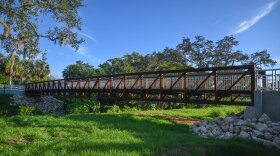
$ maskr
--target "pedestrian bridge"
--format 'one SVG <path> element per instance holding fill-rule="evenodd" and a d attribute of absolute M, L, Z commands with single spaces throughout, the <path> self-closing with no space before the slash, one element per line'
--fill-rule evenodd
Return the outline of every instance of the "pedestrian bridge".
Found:
<path fill-rule="evenodd" d="M 130 100 L 156 101 L 171 102 L 197 103 L 202 104 L 214 104 L 237 105 L 253 105 L 254 93 L 256 84 L 255 83 L 255 69 L 254 65 L 244 65 L 240 66 L 217 67 L 177 70 L 161 71 L 134 73 L 126 73 L 122 74 L 98 76 L 73 79 L 65 79 L 53 80 L 41 82 L 29 83 L 25 85 L 25 91 L 26 95 L 46 95 L 69 96 L 83 97 L 90 96 L 96 96 L 101 99 Z"/>

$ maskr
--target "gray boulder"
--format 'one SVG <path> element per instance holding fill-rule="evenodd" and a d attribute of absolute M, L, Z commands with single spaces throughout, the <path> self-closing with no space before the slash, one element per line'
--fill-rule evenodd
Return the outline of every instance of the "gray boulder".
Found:
<path fill-rule="evenodd" d="M 256 123 L 256 130 L 263 132 L 266 130 L 267 130 L 268 126 L 267 125 L 262 123 L 258 123 L 257 125 Z"/>
<path fill-rule="evenodd" d="M 280 145 L 280 137 L 275 137 L 273 140 L 273 142 L 279 145 Z"/>
<path fill-rule="evenodd" d="M 267 140 L 272 141 L 273 140 L 273 136 L 268 132 L 265 132 L 264 134 L 264 138 Z"/>
<path fill-rule="evenodd" d="M 260 122 L 265 123 L 269 121 L 271 121 L 270 117 L 268 116 L 264 113 L 259 119 Z"/>
<path fill-rule="evenodd" d="M 229 117 L 225 117 L 224 120 L 225 122 L 229 123 L 233 123 L 235 121 L 235 117 L 231 116 L 227 116 Z"/>
<path fill-rule="evenodd" d="M 241 131 L 239 135 L 239 137 L 244 138 L 249 138 L 250 136 L 250 134 L 244 131 Z"/>

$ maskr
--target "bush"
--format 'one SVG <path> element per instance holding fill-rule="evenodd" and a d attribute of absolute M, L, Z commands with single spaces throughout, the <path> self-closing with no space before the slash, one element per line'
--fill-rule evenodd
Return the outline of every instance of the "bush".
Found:
<path fill-rule="evenodd" d="M 89 110 L 87 106 L 79 106 L 81 107 L 74 108 L 72 112 L 70 113 L 76 114 L 80 114 L 89 113 Z"/>
<path fill-rule="evenodd" d="M 134 107 L 124 106 L 125 107 L 121 110 L 124 112 L 131 112 L 139 110 L 138 109 Z"/>
<path fill-rule="evenodd" d="M 227 114 L 226 113 L 221 111 L 222 110 L 216 109 L 215 109 L 210 112 L 210 116 L 214 118 L 217 117 L 223 117 Z"/>
<path fill-rule="evenodd" d="M 19 115 L 28 116 L 33 116 L 31 115 L 39 114 L 39 112 L 36 108 L 28 106 L 19 106 L 19 114 L 18 112 Z"/>
<path fill-rule="evenodd" d="M 86 98 L 82 98 L 64 97 L 56 97 L 59 99 L 65 102 L 66 104 L 66 112 L 71 114 L 72 113 L 77 114 L 82 113 L 99 112 L 100 110 L 100 103 L 96 97 Z"/>
<path fill-rule="evenodd" d="M 107 106 L 107 112 L 110 113 L 118 113 L 122 112 L 119 106 L 115 105 L 111 106 Z"/>
<path fill-rule="evenodd" d="M 13 95 L 5 94 L 0 94 L 0 116 L 12 116 L 18 114 L 19 110 L 19 107 L 18 106 L 10 105 L 10 97 Z"/>

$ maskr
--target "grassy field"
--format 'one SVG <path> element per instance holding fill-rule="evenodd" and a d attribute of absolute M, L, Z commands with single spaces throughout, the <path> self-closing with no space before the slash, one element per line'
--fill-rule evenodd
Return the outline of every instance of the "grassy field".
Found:
<path fill-rule="evenodd" d="M 209 107 L 201 108 L 191 108 L 183 109 L 163 110 L 155 110 L 141 111 L 137 111 L 133 113 L 136 114 L 140 114 L 147 115 L 151 114 L 156 115 L 161 115 L 174 116 L 188 118 L 203 119 L 210 120 L 214 118 L 215 117 L 224 117 L 231 114 L 237 114 L 243 111 L 246 108 L 243 106 L 207 106 Z"/>
<path fill-rule="evenodd" d="M 280 150 L 271 149 L 267 149 L 260 144 L 242 139 L 220 140 L 212 138 L 205 139 L 192 134 L 186 124 L 180 124 L 158 117 L 137 116 L 130 114 L 83 114 L 79 115 L 70 115 L 61 117 L 47 116 L 17 116 L 6 118 L 0 118 L 0 155 L 214 155 L 280 155 Z"/>
<path fill-rule="evenodd" d="M 94 155 L 98 156 L 107 155 L 127 155 L 131 156 L 136 155 L 191 155 L 200 156 L 210 155 L 214 156 L 225 155 L 231 156 L 253 155 L 257 156 L 268 155 L 280 155 L 280 150 L 266 148 L 260 144 L 239 138 L 228 140 L 220 140 L 213 138 L 205 139 L 191 133 L 188 126 L 184 123 L 174 121 L 158 115 L 183 117 L 188 118 L 211 119 L 216 116 L 224 116 L 233 113 L 238 113 L 244 109 L 243 107 L 236 107 L 232 106 L 228 107 L 222 106 L 220 107 L 208 107 L 200 109 L 194 108 L 168 110 L 138 111 L 129 113 L 109 114 L 111 113 L 97 114 L 86 114 L 68 115 L 56 117 L 48 115 L 0 117 L 0 156 L 5 155 L 19 155 L 23 156 L 28 155 Z M 2 96 L 0 99 L 0 105 L 6 104 L 9 96 Z M 0 109 L 10 109 L 5 106 Z"/>

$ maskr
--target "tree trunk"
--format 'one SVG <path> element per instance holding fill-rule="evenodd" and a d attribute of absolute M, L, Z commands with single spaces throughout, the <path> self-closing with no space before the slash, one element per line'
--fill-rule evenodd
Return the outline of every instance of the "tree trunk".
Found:
<path fill-rule="evenodd" d="M 9 79 L 8 83 L 9 87 L 12 83 L 12 77 L 13 76 L 9 75 Z"/>
<path fill-rule="evenodd" d="M 9 80 L 8 85 L 12 85 L 12 81 L 13 75 L 12 77 L 13 73 L 13 71 L 15 60 L 14 53 L 13 51 L 10 55 L 10 59 L 9 57 L 10 60 L 8 61 L 11 61 L 9 68 L 8 66 L 9 70 L 8 72 L 9 78 Z"/>

